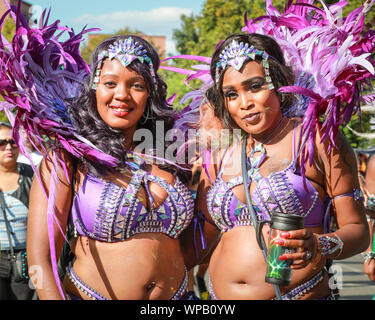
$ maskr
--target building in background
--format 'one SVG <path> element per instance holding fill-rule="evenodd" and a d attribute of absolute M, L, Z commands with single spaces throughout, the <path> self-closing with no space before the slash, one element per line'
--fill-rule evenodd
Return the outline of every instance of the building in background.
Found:
<path fill-rule="evenodd" d="M 28 21 L 31 16 L 30 7 L 31 9 L 32 5 L 25 1 L 22 1 L 21 8 L 21 12 Z M 5 0 L 0 0 L 0 18 L 8 9 L 4 1 Z M 18 0 L 7 0 L 9 4 L 17 6 L 18 4 Z"/>

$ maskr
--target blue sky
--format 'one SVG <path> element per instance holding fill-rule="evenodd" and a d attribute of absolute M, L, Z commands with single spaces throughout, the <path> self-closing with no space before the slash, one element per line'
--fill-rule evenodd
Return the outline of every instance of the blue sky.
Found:
<path fill-rule="evenodd" d="M 149 35 L 163 35 L 167 36 L 167 53 L 175 53 L 175 46 L 172 39 L 173 29 L 180 27 L 180 14 L 190 15 L 192 13 L 198 16 L 203 6 L 205 0 L 117 0 L 25 0 L 29 3 L 36 7 L 35 14 L 39 14 L 38 6 L 41 8 L 51 8 L 50 22 L 59 19 L 63 25 L 67 25 L 78 31 L 86 24 L 90 27 L 100 27 L 104 33 L 110 33 L 127 26 L 133 29 L 137 29 Z"/>

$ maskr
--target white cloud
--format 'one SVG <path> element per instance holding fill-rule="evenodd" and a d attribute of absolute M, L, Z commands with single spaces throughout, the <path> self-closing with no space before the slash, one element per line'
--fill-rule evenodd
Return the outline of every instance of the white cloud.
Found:
<path fill-rule="evenodd" d="M 169 54 L 176 55 L 177 53 L 176 45 L 175 41 L 171 40 L 170 41 L 167 37 L 166 44 L 166 54 L 169 55 Z"/>
<path fill-rule="evenodd" d="M 180 27 L 180 17 L 182 14 L 189 15 L 193 12 L 191 9 L 187 9 L 176 7 L 160 7 L 162 8 L 157 8 L 147 11 L 120 11 L 108 14 L 99 15 L 85 14 L 73 19 L 72 22 L 77 25 L 88 25 L 88 27 L 99 27 L 105 32 L 112 32 L 125 27 L 129 27 L 133 29 L 137 29 L 149 35 L 161 35 L 172 36 L 172 30 Z"/>
<path fill-rule="evenodd" d="M 110 33 L 126 27 L 139 30 L 145 34 L 159 36 L 166 36 L 166 53 L 176 54 L 176 43 L 172 40 L 173 30 L 180 28 L 181 21 L 180 19 L 181 15 L 190 15 L 193 13 L 193 9 L 188 9 L 176 7 L 161 7 L 146 11 L 120 11 L 107 14 L 99 15 L 85 14 L 73 19 L 72 23 L 78 27 L 82 27 L 86 24 L 89 28 L 96 27 L 102 29 L 102 32 L 106 33 Z"/>

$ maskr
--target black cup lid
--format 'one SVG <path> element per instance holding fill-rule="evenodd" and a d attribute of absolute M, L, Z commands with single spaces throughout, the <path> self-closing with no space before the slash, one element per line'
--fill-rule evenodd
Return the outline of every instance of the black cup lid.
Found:
<path fill-rule="evenodd" d="M 274 229 L 285 230 L 289 230 L 302 229 L 304 226 L 304 220 L 305 218 L 301 216 L 289 214 L 276 213 L 272 215 L 271 222 L 271 227 Z"/>

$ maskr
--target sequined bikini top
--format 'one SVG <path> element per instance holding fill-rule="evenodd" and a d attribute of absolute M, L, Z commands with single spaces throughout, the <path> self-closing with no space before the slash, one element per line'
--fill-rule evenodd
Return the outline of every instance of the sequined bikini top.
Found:
<path fill-rule="evenodd" d="M 248 172 L 249 177 L 256 185 L 251 195 L 253 207 L 256 213 L 258 221 L 269 220 L 275 212 L 303 216 L 305 217 L 305 226 L 309 227 L 322 225 L 327 212 L 326 207 L 321 200 L 317 191 L 311 183 L 306 179 L 307 191 L 304 186 L 303 179 L 300 174 L 296 155 L 295 140 L 297 123 L 294 125 L 292 149 L 293 159 L 287 167 L 280 171 L 271 173 L 269 176 L 265 177 L 259 173 L 259 169 L 262 159 L 258 159 L 258 163 L 253 163 Z M 243 179 L 242 175 L 231 179 L 225 182 L 222 177 L 225 165 L 220 164 L 217 177 L 207 194 L 207 208 L 213 220 L 220 230 L 224 231 L 228 231 L 237 226 L 245 226 L 252 225 L 251 217 L 246 204 L 240 201 L 233 192 L 233 188 L 243 184 Z M 259 144 L 255 147 L 254 152 L 261 151 L 263 146 Z"/>
<path fill-rule="evenodd" d="M 142 168 L 142 160 L 136 156 L 138 164 L 134 162 L 131 167 L 132 177 L 127 187 L 121 187 L 110 181 L 103 180 L 91 174 L 86 174 L 82 183 L 74 198 L 70 217 L 70 221 L 76 233 L 97 240 L 107 242 L 113 242 L 125 240 L 136 234 L 149 232 L 156 233 L 163 233 L 172 238 L 177 238 L 193 219 L 194 201 L 190 191 L 176 176 L 173 186 L 165 180 L 149 173 Z M 151 182 L 158 184 L 168 193 L 167 197 L 161 205 L 156 208 L 153 207 L 153 198 L 147 186 Z M 137 194 L 143 182 L 151 203 L 151 210 L 147 210 L 138 198 Z"/>

